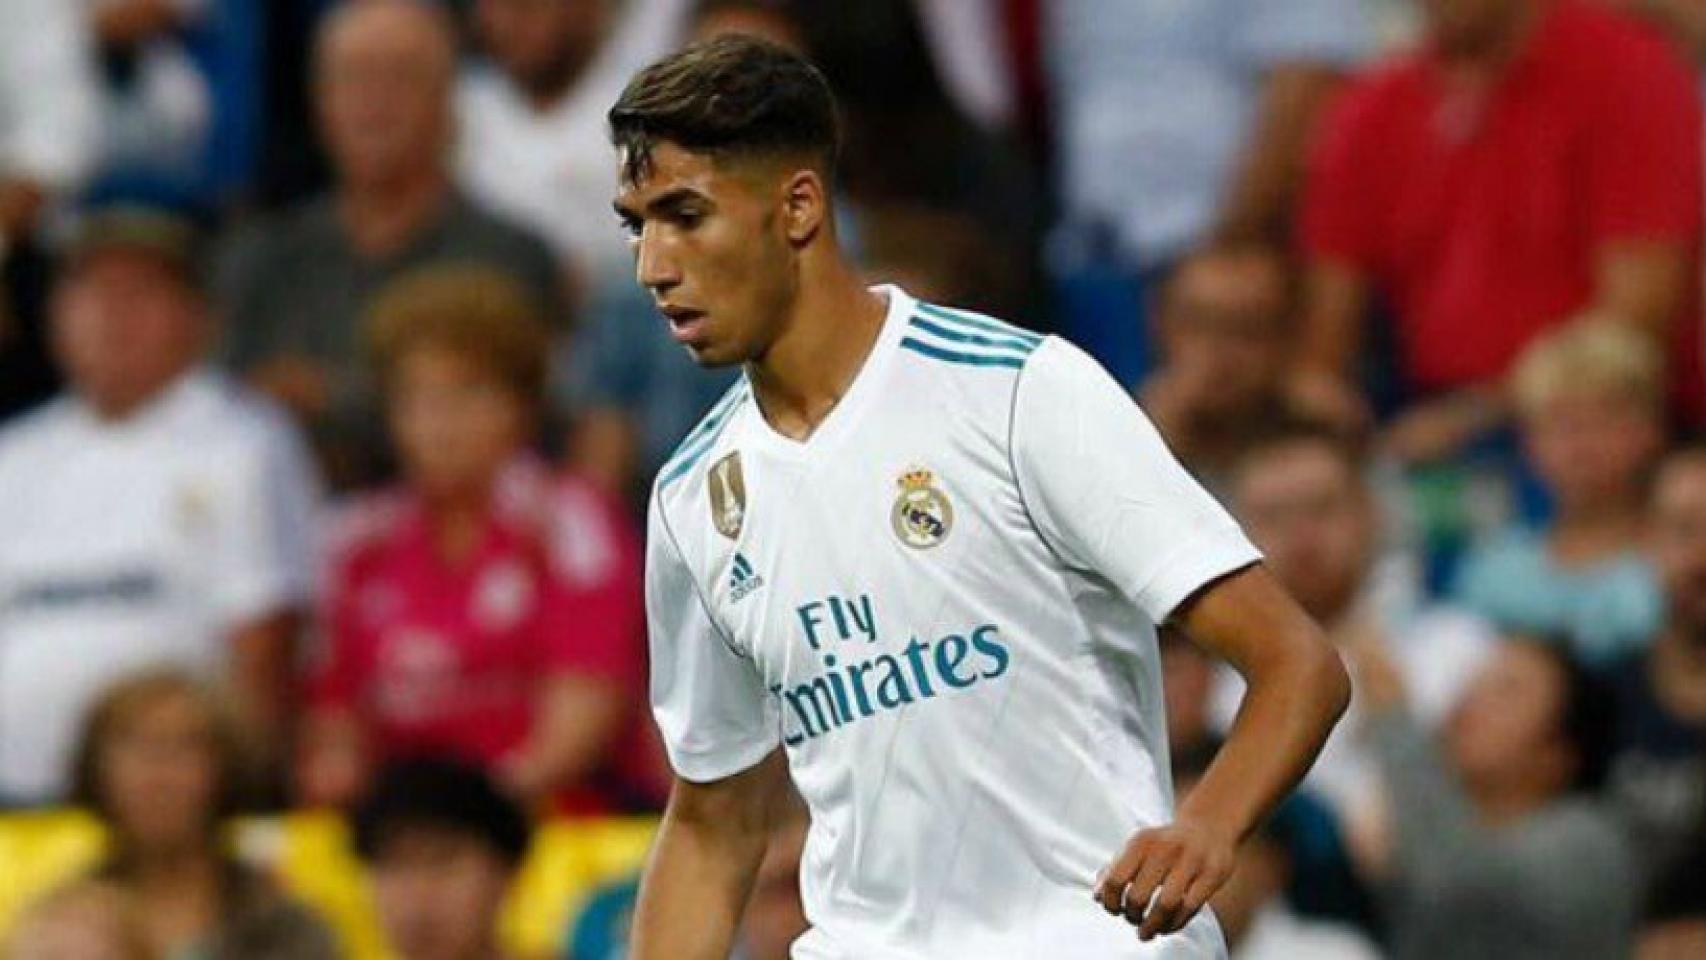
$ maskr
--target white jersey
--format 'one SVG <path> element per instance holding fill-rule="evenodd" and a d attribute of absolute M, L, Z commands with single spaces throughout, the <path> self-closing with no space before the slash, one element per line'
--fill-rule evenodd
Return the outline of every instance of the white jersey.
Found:
<path fill-rule="evenodd" d="M 215 676 L 228 664 L 225 643 L 232 629 L 274 612 L 306 606 L 313 569 L 312 528 L 318 495 L 307 450 L 282 412 L 214 374 L 192 371 L 121 422 L 102 421 L 78 398 L 67 395 L 0 430 L 0 801 L 62 802 L 69 778 L 69 764 L 86 708 L 108 685 L 134 671 L 164 663 Z"/>
<path fill-rule="evenodd" d="M 712 411 L 660 473 L 651 502 L 647 578 L 653 706 L 675 770 L 688 781 L 715 781 L 751 767 L 781 745 L 812 817 L 801 879 L 810 931 L 793 946 L 796 959 L 1215 957 L 1224 954 L 1216 924 L 1206 912 L 1180 933 L 1143 945 L 1127 921 L 1107 915 L 1090 895 L 1095 876 L 1135 832 L 1173 817 L 1155 625 L 1203 584 L 1260 558 L 1233 521 L 1176 463 L 1147 419 L 1104 371 L 1076 347 L 980 316 L 920 303 L 894 288 L 879 288 L 890 304 L 879 340 L 846 394 L 805 443 L 782 437 L 765 422 L 743 381 Z"/>

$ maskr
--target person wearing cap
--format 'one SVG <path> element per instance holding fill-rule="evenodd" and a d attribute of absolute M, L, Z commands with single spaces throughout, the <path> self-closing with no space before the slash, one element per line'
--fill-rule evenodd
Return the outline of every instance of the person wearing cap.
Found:
<path fill-rule="evenodd" d="M 145 666 L 174 665 L 231 685 L 252 750 L 263 760 L 276 755 L 288 717 L 292 644 L 309 590 L 315 485 L 305 448 L 282 414 L 201 365 L 212 324 L 200 290 L 193 227 L 155 210 L 116 208 L 92 213 L 74 244 L 51 298 L 51 340 L 68 385 L 62 396 L 0 430 L 0 805 L 34 805 L 64 798 L 66 759 L 86 705 L 113 679 Z"/>
<path fill-rule="evenodd" d="M 476 767 L 434 757 L 420 757 L 388 766 L 353 813 L 355 849 L 369 868 L 378 920 L 393 953 L 402 960 L 485 960 L 505 956 L 499 944 L 498 924 L 501 908 L 530 844 L 530 823 L 522 810 Z"/>

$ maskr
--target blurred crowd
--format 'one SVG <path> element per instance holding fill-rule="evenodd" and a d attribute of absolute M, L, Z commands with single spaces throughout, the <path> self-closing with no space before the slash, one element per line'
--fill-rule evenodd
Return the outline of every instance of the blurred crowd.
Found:
<path fill-rule="evenodd" d="M 603 114 L 634 71 L 686 41 L 738 30 L 807 52 L 837 88 L 847 129 L 837 204 L 870 279 L 1075 339 L 1127 384 L 1186 466 L 1239 516 L 1279 576 L 1336 641 L 1356 679 L 1354 704 L 1299 793 L 1252 841 L 1216 906 L 1236 958 L 1677 958 L 1706 956 L 1706 267 L 1705 2 L 1665 0 L 0 0 L 0 811 L 79 804 L 106 822 L 112 841 L 99 867 L 35 905 L 6 937 L 11 957 L 335 957 L 322 924 L 224 846 L 219 826 L 236 810 L 348 810 L 390 942 L 408 959 L 493 957 L 496 913 L 539 817 L 656 811 L 669 780 L 646 710 L 639 518 L 652 473 L 735 374 L 695 369 L 651 310 L 609 207 L 616 174 Z M 1188 791 L 1236 717 L 1240 680 L 1180 637 L 1162 638 L 1176 792 Z M 744 937 L 747 960 L 779 958 L 798 929 L 799 811 L 779 824 Z M 631 883 L 598 896 L 564 942 L 578 960 L 619 957 Z"/>

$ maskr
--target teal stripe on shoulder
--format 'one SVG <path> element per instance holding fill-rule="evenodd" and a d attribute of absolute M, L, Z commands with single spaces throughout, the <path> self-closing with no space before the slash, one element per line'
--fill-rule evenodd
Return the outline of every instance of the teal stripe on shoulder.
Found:
<path fill-rule="evenodd" d="M 918 309 L 931 319 L 965 328 L 1012 337 L 1029 343 L 1033 348 L 1041 343 L 1043 339 L 1041 335 L 1012 324 L 929 303 L 919 302 Z"/>
<path fill-rule="evenodd" d="M 746 384 L 743 378 L 682 443 L 660 471 L 659 488 L 667 486 L 687 473 L 715 443 L 726 425 L 747 395 Z"/>
<path fill-rule="evenodd" d="M 971 353 L 949 350 L 911 337 L 904 337 L 901 342 L 901 348 L 938 361 L 963 365 L 1023 368 L 1027 358 L 1008 354 Z"/>
<path fill-rule="evenodd" d="M 747 382 L 743 376 L 726 391 L 679 443 L 667 460 L 671 461 L 679 456 L 716 426 L 725 412 L 740 399 L 746 388 Z"/>
<path fill-rule="evenodd" d="M 909 320 L 909 325 L 916 329 L 952 343 L 974 346 L 1017 351 L 1021 355 L 1027 355 L 1036 348 L 1033 343 L 1013 337 L 1001 336 L 989 336 L 965 332 L 940 323 L 936 323 L 915 315 Z"/>

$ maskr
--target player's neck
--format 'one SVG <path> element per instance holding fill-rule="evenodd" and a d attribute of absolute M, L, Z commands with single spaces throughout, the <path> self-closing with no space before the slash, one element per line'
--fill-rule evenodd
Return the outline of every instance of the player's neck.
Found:
<path fill-rule="evenodd" d="M 759 409 L 772 428 L 783 435 L 802 442 L 825 420 L 850 387 L 875 347 L 888 308 L 882 299 L 870 293 L 853 269 L 839 260 L 824 267 L 819 277 L 806 276 L 779 338 L 762 357 L 748 364 L 747 372 Z"/>

